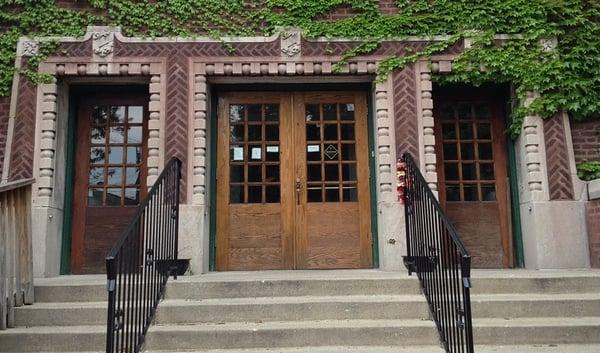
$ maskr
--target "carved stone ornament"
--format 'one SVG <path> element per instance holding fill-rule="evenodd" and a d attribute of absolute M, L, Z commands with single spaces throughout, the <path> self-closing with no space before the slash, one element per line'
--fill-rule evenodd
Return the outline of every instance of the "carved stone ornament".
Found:
<path fill-rule="evenodd" d="M 301 53 L 301 31 L 297 30 L 290 30 L 292 31 L 282 32 L 281 35 L 281 49 L 282 55 L 292 58 L 299 57 Z"/>
<path fill-rule="evenodd" d="M 114 32 L 94 32 L 92 35 L 93 43 L 93 47 L 94 55 L 101 58 L 106 58 L 111 55 L 112 55 L 113 51 L 114 41 Z"/>
<path fill-rule="evenodd" d="M 34 41 L 25 41 L 23 42 L 22 43 L 22 56 L 33 56 L 37 54 L 39 49 L 39 43 L 38 43 Z"/>

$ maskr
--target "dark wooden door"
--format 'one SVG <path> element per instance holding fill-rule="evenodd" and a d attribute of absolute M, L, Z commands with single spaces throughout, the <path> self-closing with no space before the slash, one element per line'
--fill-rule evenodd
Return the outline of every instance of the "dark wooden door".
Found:
<path fill-rule="evenodd" d="M 145 193 L 146 167 L 147 96 L 122 94 L 116 95 L 104 95 L 87 96 L 80 99 L 78 109 L 74 174 L 75 178 L 73 206 L 71 268 L 73 273 L 103 273 L 105 269 L 105 256 L 119 237 Z"/>
<path fill-rule="evenodd" d="M 491 97 L 479 97 L 475 94 L 467 92 L 456 92 L 436 95 L 436 137 L 438 162 L 439 195 L 448 215 L 473 258 L 473 266 L 483 268 L 512 267 L 512 249 L 510 229 L 505 127 L 501 102 Z"/>
<path fill-rule="evenodd" d="M 362 93 L 292 93 L 230 93 L 220 96 L 219 105 L 217 175 L 217 270 L 297 269 L 314 268 L 358 268 L 371 266 L 370 198 L 369 187 L 366 95 Z"/>

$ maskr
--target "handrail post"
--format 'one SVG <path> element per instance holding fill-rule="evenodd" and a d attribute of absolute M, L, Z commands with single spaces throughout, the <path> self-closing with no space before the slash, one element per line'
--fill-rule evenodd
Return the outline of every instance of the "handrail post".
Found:
<path fill-rule="evenodd" d="M 474 342 L 473 338 L 472 317 L 470 295 L 470 290 L 472 286 L 471 281 L 470 275 L 471 265 L 471 260 L 470 256 L 466 255 L 461 257 L 461 272 L 463 279 L 463 292 L 464 294 L 463 299 L 465 327 L 465 334 L 467 347 L 467 353 L 474 353 Z"/>
<path fill-rule="evenodd" d="M 114 257 L 106 257 L 107 279 L 108 304 L 107 327 L 107 334 L 106 349 L 106 353 L 114 353 L 115 311 L 115 300 L 116 278 L 116 274 L 115 261 Z"/>

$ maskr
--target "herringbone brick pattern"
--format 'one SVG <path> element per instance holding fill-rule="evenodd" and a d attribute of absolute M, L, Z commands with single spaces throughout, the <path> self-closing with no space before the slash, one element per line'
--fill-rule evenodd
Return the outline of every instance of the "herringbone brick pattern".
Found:
<path fill-rule="evenodd" d="M 0 176 L 2 173 L 3 163 L 5 155 L 6 146 L 6 142 L 8 126 L 9 114 L 10 101 L 10 97 L 0 97 Z"/>
<path fill-rule="evenodd" d="M 33 174 L 33 158 L 34 150 L 35 128 L 36 89 L 35 84 L 29 80 L 22 77 L 19 81 L 19 86 L 12 146 L 9 180 L 16 180 L 26 178 L 31 178 Z"/>
<path fill-rule="evenodd" d="M 221 43 L 125 43 L 115 40 L 114 54 L 118 56 L 149 57 L 165 57 L 169 58 L 180 57 L 232 57 L 247 56 L 249 57 L 280 56 L 280 41 L 278 39 L 267 43 L 231 43 L 232 52 Z"/>
<path fill-rule="evenodd" d="M 565 133 L 561 115 L 557 115 L 544 121 L 544 130 L 548 175 L 549 191 L 551 200 L 573 200 L 574 194 L 569 165 L 569 159 Z"/>
<path fill-rule="evenodd" d="M 307 56 L 337 56 L 342 55 L 349 50 L 357 47 L 360 44 L 356 42 L 321 42 L 311 41 L 303 39 L 302 42 L 302 55 Z M 423 48 L 426 44 L 426 42 L 413 42 L 409 43 L 387 42 L 383 42 L 379 47 L 368 55 L 405 55 L 412 51 L 417 51 Z"/>
<path fill-rule="evenodd" d="M 393 73 L 393 98 L 397 155 L 398 159 L 403 153 L 410 153 L 414 158 L 418 159 L 418 122 L 416 102 L 416 84 L 415 79 L 414 66 L 412 65 Z"/>
<path fill-rule="evenodd" d="M 56 56 L 73 57 L 88 57 L 92 56 L 92 43 L 91 39 L 83 42 L 77 42 L 61 43 L 58 49 L 55 54 Z"/>

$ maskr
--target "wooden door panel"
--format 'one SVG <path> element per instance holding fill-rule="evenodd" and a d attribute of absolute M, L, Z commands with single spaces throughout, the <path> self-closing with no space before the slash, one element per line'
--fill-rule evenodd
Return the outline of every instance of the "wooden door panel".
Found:
<path fill-rule="evenodd" d="M 510 237 L 509 220 L 506 148 L 502 109 L 496 100 L 483 98 L 475 92 L 448 92 L 436 98 L 436 140 L 440 199 L 457 231 L 473 258 L 473 266 L 483 268 L 512 267 L 512 253 Z"/>
<path fill-rule="evenodd" d="M 120 236 L 146 191 L 145 182 L 147 173 L 146 164 L 147 105 L 148 95 L 127 93 L 119 94 L 105 94 L 88 95 L 80 98 L 77 121 L 77 141 L 75 161 L 73 212 L 71 269 L 73 273 L 103 273 L 105 269 L 105 256 Z"/>
<path fill-rule="evenodd" d="M 218 126 L 217 199 L 217 270 L 259 270 L 291 268 L 293 264 L 291 239 L 292 209 L 293 200 L 281 196 L 291 194 L 290 186 L 292 177 L 289 135 L 291 122 L 283 117 L 289 116 L 290 103 L 277 93 L 249 93 L 223 94 L 219 100 Z"/>
<path fill-rule="evenodd" d="M 301 185 L 297 202 L 295 243 L 297 268 L 371 268 L 370 202 L 366 97 L 364 93 L 348 92 L 312 92 L 294 94 L 294 100 L 296 176 Z"/>

